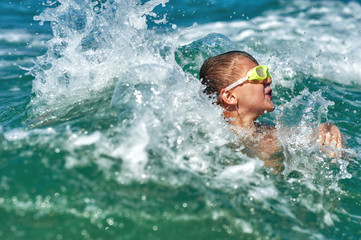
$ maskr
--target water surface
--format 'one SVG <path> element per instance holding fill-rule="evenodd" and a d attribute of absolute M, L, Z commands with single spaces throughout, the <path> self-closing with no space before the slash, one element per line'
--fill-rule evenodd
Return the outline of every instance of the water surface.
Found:
<path fill-rule="evenodd" d="M 0 239 L 358 239 L 361 235 L 360 187 L 361 71 L 360 43 L 360 1 L 282 1 L 264 0 L 256 3 L 238 1 L 58 1 L 39 2 L 34 0 L 0 2 Z M 262 161 L 240 152 L 243 144 L 238 142 L 223 119 L 220 108 L 201 92 L 204 88 L 198 80 L 198 70 L 206 58 L 229 50 L 243 50 L 252 54 L 261 64 L 268 64 L 273 78 L 274 102 L 278 105 L 274 112 L 267 114 L 260 121 L 273 122 L 281 134 L 280 138 L 284 151 L 284 170 L 278 174 L 265 167 Z M 345 140 L 344 158 L 330 159 L 306 136 L 322 122 L 329 121 L 341 128 Z M 240 149 L 235 149 L 231 145 L 240 144 Z"/>

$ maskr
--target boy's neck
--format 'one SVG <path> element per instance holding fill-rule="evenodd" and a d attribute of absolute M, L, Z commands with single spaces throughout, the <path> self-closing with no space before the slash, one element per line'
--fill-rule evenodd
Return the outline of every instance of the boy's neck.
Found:
<path fill-rule="evenodd" d="M 255 120 L 259 117 L 252 114 L 238 114 L 240 113 L 234 114 L 234 112 L 231 113 L 227 111 L 225 113 L 224 111 L 224 116 L 229 119 L 233 119 L 233 121 L 229 121 L 231 124 L 241 128 L 244 128 L 252 130 L 256 130 L 257 125 L 256 124 Z"/>
<path fill-rule="evenodd" d="M 233 122 L 233 124 L 241 128 L 246 128 L 252 130 L 256 130 L 256 125 L 255 120 L 257 119 L 251 118 L 241 118 L 237 119 L 237 120 Z"/>

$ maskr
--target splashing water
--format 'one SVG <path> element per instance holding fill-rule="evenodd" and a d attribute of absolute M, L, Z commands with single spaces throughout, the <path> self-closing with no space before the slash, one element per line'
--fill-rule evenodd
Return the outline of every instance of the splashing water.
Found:
<path fill-rule="evenodd" d="M 197 26 L 181 35 L 180 41 L 184 43 L 201 37 L 210 32 L 218 32 L 227 36 L 236 43 L 239 48 L 248 51 L 258 59 L 264 60 L 273 70 L 274 75 L 279 81 L 274 83 L 289 87 L 293 84 L 286 80 L 292 79 L 302 72 L 316 78 L 320 81 L 332 81 L 337 83 L 360 86 L 360 79 L 361 73 L 358 65 L 361 61 L 360 44 L 358 40 L 360 34 L 359 25 L 361 21 L 359 13 L 361 9 L 360 4 L 352 1 L 345 3 L 339 1 L 311 3 L 313 1 L 295 1 L 282 8 L 276 9 L 271 7 L 263 14 L 249 21 L 243 20 L 211 23 Z M 300 48 L 304 54 L 300 54 Z"/>
<path fill-rule="evenodd" d="M 296 97 L 289 102 L 279 107 L 278 111 L 280 111 L 277 122 L 278 122 L 277 126 L 281 142 L 286 153 L 285 169 L 283 173 L 287 177 L 291 172 L 296 171 L 309 178 L 316 178 L 320 172 L 318 169 L 320 163 L 328 165 L 327 161 L 323 160 L 328 156 L 325 154 L 320 155 L 320 149 L 316 142 L 315 131 L 323 118 L 324 120 L 327 115 L 328 107 L 334 105 L 334 103 L 323 98 L 321 90 L 311 94 L 307 89 L 305 89 Z M 349 178 L 352 176 L 345 170 L 349 162 L 338 158 L 341 170 L 338 174 L 338 179 Z M 347 149 L 342 150 L 347 152 Z M 325 166 L 320 167 L 325 169 Z"/>
<path fill-rule="evenodd" d="M 161 24 L 167 21 L 167 13 L 157 14 L 155 8 L 167 8 L 169 1 L 95 1 L 61 0 L 50 4 L 45 11 L 35 18 L 42 23 L 50 22 L 54 37 L 47 42 L 47 53 L 37 58 L 30 72 L 34 77 L 32 95 L 27 118 L 23 128 L 0 131 L 1 156 L 12 161 L 0 161 L 2 168 L 0 205 L 0 219 L 5 225 L 0 231 L 0 236 L 15 235 L 19 238 L 66 239 L 203 239 L 240 239 L 291 238 L 320 239 L 346 236 L 351 238 L 359 232 L 347 228 L 357 228 L 360 214 L 351 210 L 350 199 L 357 197 L 357 188 L 345 191 L 345 182 L 354 181 L 357 165 L 357 148 L 343 149 L 351 156 L 333 161 L 322 153 L 310 136 L 322 121 L 339 119 L 332 115 L 338 99 L 327 91 L 327 82 L 339 83 L 339 77 L 346 74 L 348 80 L 344 84 L 358 84 L 357 80 L 348 70 L 359 73 L 353 64 L 336 68 L 343 61 L 341 55 L 333 47 L 342 45 L 342 40 L 336 38 L 316 40 L 311 36 L 323 24 L 326 37 L 329 31 L 339 37 L 347 30 L 352 39 L 346 41 L 345 53 L 350 53 L 348 60 L 359 64 L 358 43 L 352 44 L 357 35 L 354 31 L 356 24 L 346 16 L 353 16 L 360 6 L 356 3 L 317 3 L 313 8 L 305 1 L 287 4 L 272 13 L 266 12 L 250 21 L 205 24 L 185 30 L 178 28 L 169 32 L 149 30 L 149 22 Z M 262 119 L 275 122 L 283 148 L 284 170 L 279 174 L 272 173 L 272 169 L 265 168 L 263 162 L 242 152 L 243 147 L 222 117 L 222 110 L 203 93 L 204 86 L 195 78 L 203 61 L 210 56 L 234 49 L 248 50 L 263 62 L 269 61 L 274 81 L 275 102 L 280 106 Z M 342 30 L 342 24 L 325 24 L 335 15 L 339 15 L 340 5 L 344 15 L 338 16 L 349 23 L 349 28 Z M 336 58 L 327 67 L 319 64 L 331 56 Z M 312 64 L 305 64 L 307 60 L 304 52 L 318 60 Z M 13 231 L 12 222 L 24 223 Z M 322 53 L 316 56 L 314 50 L 322 48 Z M 228 35 L 208 34 L 215 31 Z M 346 228 L 343 221 L 351 219 Z M 298 29 L 302 25 L 306 33 Z"/>
<path fill-rule="evenodd" d="M 35 114 L 42 115 L 47 114 L 55 118 L 53 111 L 64 112 L 69 106 L 74 105 L 95 97 L 102 91 L 108 92 L 127 69 L 135 65 L 160 62 L 165 64 L 170 57 L 159 53 L 166 45 L 166 41 L 162 42 L 163 46 L 156 48 L 157 42 L 154 34 L 146 30 L 146 15 L 151 13 L 152 9 L 159 4 L 164 4 L 168 1 L 150 1 L 142 5 L 136 1 L 106 1 L 102 2 L 94 1 L 59 1 L 56 8 L 48 8 L 39 16 L 34 19 L 42 21 L 50 21 L 54 36 L 48 43 L 48 52 L 37 60 L 35 67 L 31 69 L 32 74 L 36 76 L 33 86 L 33 92 L 37 95 L 32 101 Z"/>

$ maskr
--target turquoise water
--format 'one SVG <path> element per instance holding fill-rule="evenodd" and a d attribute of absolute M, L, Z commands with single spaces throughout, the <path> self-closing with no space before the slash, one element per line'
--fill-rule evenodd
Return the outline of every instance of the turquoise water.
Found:
<path fill-rule="evenodd" d="M 275 1 L 267 0 L 255 2 L 225 1 L 126 1 L 114 0 L 90 1 L 68 0 L 40 2 L 33 0 L 0 2 L 0 223 L 0 239 L 359 239 L 361 235 L 360 145 L 361 141 L 361 82 L 360 1 Z M 244 50 L 254 55 L 261 64 L 268 64 L 273 78 L 273 93 L 276 110 L 262 117 L 261 121 L 273 122 L 278 130 L 284 151 L 284 170 L 278 174 L 263 166 L 263 162 L 244 154 L 232 146 L 239 144 L 222 117 L 221 110 L 202 93 L 203 87 L 197 79 L 200 66 L 207 57 L 234 49 Z M 308 136 L 320 122 L 330 121 L 340 128 L 345 140 L 344 158 L 329 159 Z"/>

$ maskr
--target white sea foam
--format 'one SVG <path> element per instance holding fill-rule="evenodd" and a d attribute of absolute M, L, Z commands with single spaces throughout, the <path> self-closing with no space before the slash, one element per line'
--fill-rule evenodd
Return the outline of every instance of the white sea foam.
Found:
<path fill-rule="evenodd" d="M 219 231 L 215 236 L 259 238 L 266 236 L 282 237 L 283 230 L 291 236 L 290 229 L 298 236 L 307 236 L 314 239 L 325 239 L 329 229 L 341 226 L 344 217 L 356 222 L 360 217 L 348 213 L 344 206 L 345 201 L 339 203 L 331 198 L 344 196 L 338 180 L 352 177 L 347 171 L 348 162 L 338 158 L 332 164 L 318 152 L 318 148 L 308 137 L 326 115 L 331 102 L 325 99 L 322 92 L 305 90 L 287 100 L 281 98 L 282 105 L 273 113 L 286 158 L 284 171 L 279 174 L 272 174 L 259 159 L 247 156 L 233 147 L 235 137 L 224 120 L 221 108 L 215 105 L 202 93 L 203 87 L 192 75 L 185 72 L 174 62 L 174 52 L 178 43 L 170 36 L 155 33 L 146 29 L 145 15 L 153 15 L 152 8 L 166 1 L 149 1 L 145 4 L 130 0 L 98 1 L 81 1 L 61 0 L 61 7 L 50 7 L 39 19 L 53 21 L 54 38 L 48 42 L 49 53 L 37 60 L 37 65 L 32 71 L 35 77 L 29 115 L 29 120 L 41 124 L 10 130 L 0 127 L 0 136 L 5 154 L 12 153 L 14 158 L 3 158 L 0 164 L 20 171 L 10 171 L 1 176 L 0 186 L 11 195 L 0 198 L 0 207 L 20 217 L 31 216 L 40 221 L 43 217 L 57 219 L 65 214 L 90 221 L 89 228 L 129 230 L 126 221 L 135 223 L 134 231 L 150 226 L 150 231 L 162 230 L 163 223 L 176 229 L 179 223 L 206 222 L 212 221 L 212 228 L 200 229 L 204 232 Z M 325 14 L 334 17 L 335 25 L 359 20 L 354 11 L 358 3 L 320 3 L 313 8 L 303 7 L 311 2 L 303 1 L 294 4 L 290 3 L 274 14 L 268 13 L 252 20 L 204 25 L 180 38 L 187 44 L 213 31 L 224 32 L 243 49 L 249 50 L 262 63 L 271 63 L 276 84 L 289 87 L 300 80 L 299 73 L 337 82 L 335 65 L 339 63 L 340 54 L 349 54 L 358 43 L 347 40 L 345 49 L 334 26 Z M 197 56 L 188 57 L 196 62 L 194 69 L 198 69 L 207 54 L 215 54 L 235 46 L 223 35 L 209 35 L 208 38 L 193 43 Z M 315 71 L 321 66 L 336 47 L 341 48 L 330 68 L 331 73 Z M 341 10 L 352 18 L 334 14 L 334 6 L 346 6 Z M 308 64 L 306 55 L 316 56 L 319 62 Z M 39 173 L 42 177 L 26 184 L 21 184 Z M 352 24 L 345 27 L 346 34 L 354 31 Z M 311 37 L 318 29 L 322 30 L 318 39 Z M 312 52 L 314 47 L 321 47 L 324 52 Z M 358 60 L 358 49 L 351 60 Z M 314 14 L 320 14 L 320 18 L 311 18 Z M 166 16 L 156 16 L 163 22 Z M 81 229 L 83 236 L 89 229 Z M 49 180 L 45 185 L 39 179 Z M 82 194 L 72 194 L 80 189 Z M 209 47 L 209 52 L 202 51 Z M 341 65 L 340 74 L 344 73 Z M 314 218 L 307 222 L 309 216 Z"/>
<path fill-rule="evenodd" d="M 164 62 L 160 55 L 153 54 L 153 41 L 145 41 L 146 38 L 154 39 L 154 35 L 146 30 L 146 14 L 150 13 L 154 7 L 167 1 L 150 1 L 141 7 L 134 1 L 125 2 L 117 1 L 108 4 L 106 8 L 96 9 L 100 6 L 88 0 L 83 3 L 63 0 L 59 7 L 48 9 L 34 19 L 42 21 L 51 21 L 54 37 L 48 41 L 48 53 L 38 59 L 35 67 L 30 70 L 36 78 L 33 83 L 33 92 L 38 96 L 32 100 L 34 114 L 41 115 L 49 109 L 54 110 L 56 105 L 57 112 L 61 112 L 75 102 L 80 102 L 93 97 L 94 92 L 99 92 L 114 85 L 117 79 L 132 66 L 147 63 Z M 102 11 L 101 15 L 96 11 Z M 68 103 L 63 99 L 69 99 Z"/>
<path fill-rule="evenodd" d="M 2 40 L 13 43 L 39 43 L 37 44 L 41 43 L 41 40 L 44 39 L 48 39 L 52 36 L 45 34 L 37 34 L 35 35 L 30 33 L 25 30 L 21 29 L 12 30 L 8 29 L 2 29 L 1 33 L 0 34 L 0 40 Z"/>
<path fill-rule="evenodd" d="M 348 85 L 361 84 L 361 71 L 358 67 L 361 63 L 361 44 L 359 40 L 361 33 L 359 27 L 361 20 L 360 14 L 361 8 L 360 4 L 353 2 L 344 3 L 340 2 L 331 2 L 313 3 L 309 1 L 298 1 L 283 8 L 270 11 L 249 21 L 220 22 L 201 25 L 196 26 L 180 36 L 179 43 L 186 43 L 204 36 L 210 32 L 218 32 L 227 36 L 238 44 L 239 49 L 248 51 L 256 57 L 261 63 L 270 65 L 274 76 L 274 84 L 289 84 L 281 79 L 288 73 L 282 63 L 286 62 L 294 75 L 296 70 L 317 78 L 323 81 L 324 79 Z"/>
<path fill-rule="evenodd" d="M 8 131 L 4 132 L 4 137 L 9 141 L 17 141 L 22 140 L 30 136 L 31 135 L 52 135 L 56 133 L 56 132 L 53 128 L 49 127 L 50 128 L 42 129 L 34 129 L 30 130 L 20 129 L 15 129 Z"/>
<path fill-rule="evenodd" d="M 101 133 L 97 131 L 88 136 L 81 136 L 75 139 L 74 143 L 73 141 L 74 146 L 79 146 L 90 145 L 95 143 L 99 141 L 101 137 Z"/>
<path fill-rule="evenodd" d="M 257 169 L 264 165 L 262 161 L 252 160 L 249 161 L 243 164 L 232 166 L 230 166 L 224 169 L 218 176 L 221 179 L 233 179 L 233 180 L 237 179 L 241 179 L 245 181 L 247 181 L 247 179 L 251 179 L 250 176 L 254 175 Z"/>
<path fill-rule="evenodd" d="M 21 42 L 26 39 L 28 40 L 32 38 L 32 35 L 30 34 L 26 34 L 25 32 L 21 33 L 18 32 L 20 31 L 8 31 L 5 33 L 6 32 L 2 32 L 0 35 L 0 40 L 5 40 L 11 42 Z"/>
<path fill-rule="evenodd" d="M 255 199 L 256 200 L 260 201 L 271 198 L 274 199 L 276 198 L 278 194 L 278 190 L 273 186 L 270 186 L 266 187 L 256 187 L 252 190 L 249 192 L 249 196 Z"/>
<path fill-rule="evenodd" d="M 148 161 L 148 156 L 146 151 L 146 147 L 148 146 L 150 140 L 145 123 L 140 122 L 137 126 L 135 126 L 133 131 L 131 131 L 131 136 L 128 136 L 127 141 L 119 145 L 115 150 L 112 155 L 118 157 L 120 157 L 124 160 L 123 165 L 125 169 L 124 172 L 125 175 L 133 175 L 137 177 L 144 177 L 144 168 Z M 122 179 L 124 176 L 122 174 Z"/>
<path fill-rule="evenodd" d="M 203 87 L 198 80 L 183 71 L 173 59 L 177 42 L 170 36 L 158 35 L 146 29 L 145 14 L 152 14 L 152 8 L 166 1 L 149 1 L 149 5 L 141 7 L 132 1 L 116 1 L 101 10 L 96 10 L 90 1 L 85 4 L 63 0 L 58 8 L 50 8 L 37 18 L 42 21 L 52 21 L 54 36 L 48 43 L 49 52 L 37 60 L 37 65 L 32 71 L 36 78 L 33 84 L 34 97 L 31 102 L 34 119 L 46 118 L 48 113 L 51 119 L 55 119 L 67 112 L 70 106 L 108 97 L 101 94 L 106 89 L 111 89 L 105 94 L 112 94 L 110 105 L 118 117 L 119 123 L 108 130 L 96 130 L 88 135 L 74 132 L 69 128 L 63 139 L 60 147 L 65 150 L 65 168 L 76 168 L 94 163 L 108 176 L 112 176 L 120 183 L 150 179 L 176 186 L 189 183 L 190 176 L 196 176 L 205 181 L 207 187 L 229 191 L 236 189 L 246 189 L 243 194 L 266 205 L 268 200 L 282 198 L 272 180 L 262 174 L 263 162 L 233 150 L 228 145 L 235 137 L 222 117 L 222 110 L 216 106 L 202 93 Z M 306 64 L 306 56 L 298 48 L 304 47 L 307 54 L 314 54 L 314 48 L 328 44 L 334 47 L 341 43 L 337 38 L 320 38 L 317 42 L 309 35 L 317 30 L 317 26 L 326 22 L 327 18 L 309 21 L 311 12 L 300 12 L 298 17 L 284 17 L 282 11 L 295 11 L 291 9 L 282 10 L 278 15 L 267 14 L 248 22 L 244 21 L 203 25 L 190 30 L 179 38 L 181 43 L 197 40 L 206 33 L 217 31 L 227 35 L 237 42 L 241 49 L 248 50 L 264 63 L 268 57 L 275 70 L 275 79 L 287 78 L 291 81 L 277 82 L 283 86 L 292 85 L 297 71 L 303 71 L 313 76 L 326 77 L 325 72 L 313 71 L 322 65 Z M 281 141 L 289 156 L 284 172 L 285 178 L 295 170 L 312 179 L 318 174 L 309 158 L 317 150 L 305 136 L 313 129 L 306 123 L 317 125 L 331 103 L 322 98 L 319 92 L 312 94 L 306 91 L 276 111 L 280 115 L 278 126 L 287 128 L 289 124 L 296 128 L 288 134 L 283 134 Z M 253 232 L 252 226 L 239 222 L 245 232 Z M 282 212 L 290 217 L 295 218 L 290 209 L 285 207 Z M 298 107 L 304 103 L 295 117 L 289 109 Z M 116 172 L 109 173 L 111 166 L 119 167 Z M 270 48 L 263 58 L 262 48 Z M 203 57 L 195 60 L 202 63 Z M 288 200 L 282 199 L 287 206 Z"/>
<path fill-rule="evenodd" d="M 22 139 L 26 138 L 29 134 L 29 132 L 28 131 L 20 130 L 11 130 L 13 131 L 6 132 L 4 133 L 4 137 L 9 141 L 21 140 Z"/>

